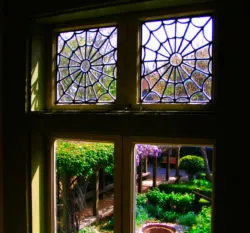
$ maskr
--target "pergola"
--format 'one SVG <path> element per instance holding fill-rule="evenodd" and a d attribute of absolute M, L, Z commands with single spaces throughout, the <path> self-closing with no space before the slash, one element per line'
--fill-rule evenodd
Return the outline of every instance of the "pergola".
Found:
<path fill-rule="evenodd" d="M 168 181 L 170 177 L 170 166 L 171 164 L 175 164 L 175 176 L 178 181 L 179 177 L 179 166 L 180 150 L 181 146 L 177 145 L 173 145 L 175 146 L 162 146 L 161 156 L 165 156 L 163 164 L 164 163 L 166 167 L 166 173 L 165 180 Z M 144 177 L 148 175 L 148 157 L 143 158 L 145 159 L 140 160 L 138 171 L 137 183 L 138 187 L 138 193 L 142 193 L 142 183 L 143 177 Z M 156 187 L 157 175 L 157 157 L 152 157 L 153 165 L 153 187 Z M 176 151 L 175 156 L 176 157 L 172 157 L 174 149 Z"/>

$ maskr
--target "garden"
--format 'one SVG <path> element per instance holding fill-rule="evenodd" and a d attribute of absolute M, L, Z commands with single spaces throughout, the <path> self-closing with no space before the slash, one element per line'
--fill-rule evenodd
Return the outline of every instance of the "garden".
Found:
<path fill-rule="evenodd" d="M 172 146 L 162 145 L 136 144 L 135 149 L 136 173 L 136 196 L 135 233 L 170 233 L 174 232 L 179 233 L 211 233 L 212 183 L 212 148 L 204 146 L 200 147 L 187 147 L 179 145 Z M 110 233 L 114 232 L 113 202 L 114 198 L 114 179 L 113 175 L 114 167 L 114 145 L 111 143 L 95 143 L 57 140 L 56 145 L 56 178 L 57 204 L 57 233 Z"/>

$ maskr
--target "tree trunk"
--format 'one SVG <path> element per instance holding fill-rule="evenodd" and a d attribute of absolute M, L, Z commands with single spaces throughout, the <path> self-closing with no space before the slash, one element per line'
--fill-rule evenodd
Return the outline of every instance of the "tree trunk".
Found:
<path fill-rule="evenodd" d="M 176 181 L 178 182 L 180 178 L 179 167 L 180 153 L 180 146 L 179 146 L 175 149 L 177 150 L 176 157 L 176 162 L 175 166 L 176 172 L 175 173 Z"/>
<path fill-rule="evenodd" d="M 166 154 L 166 181 L 168 181 L 170 176 L 170 154 L 172 153 L 172 149 L 169 149 Z"/>
<path fill-rule="evenodd" d="M 157 157 L 153 157 L 153 187 L 156 187 L 157 185 L 156 179 L 157 177 Z"/>
<path fill-rule="evenodd" d="M 99 189 L 102 190 L 105 186 L 105 175 L 104 168 L 100 168 L 99 173 Z M 103 199 L 104 194 L 102 192 L 99 196 L 100 199 Z"/>
<path fill-rule="evenodd" d="M 144 160 L 143 172 L 147 173 L 148 171 L 148 157 L 146 156 Z"/>
<path fill-rule="evenodd" d="M 143 163 L 143 159 L 140 158 L 138 169 L 137 186 L 138 184 L 138 193 L 142 193 L 142 177 Z"/>
<path fill-rule="evenodd" d="M 206 149 L 205 147 L 201 147 L 201 150 L 205 165 L 205 169 L 206 177 L 208 181 L 212 182 L 212 178 L 210 169 L 207 155 Z"/>
<path fill-rule="evenodd" d="M 73 230 L 73 226 L 72 222 L 74 221 L 74 213 L 72 213 L 71 199 L 70 196 L 70 187 L 71 181 L 69 176 L 65 173 L 62 176 L 62 183 L 63 189 L 62 187 L 63 193 L 63 226 L 64 232 L 72 232 Z"/>
<path fill-rule="evenodd" d="M 94 175 L 95 176 L 94 179 L 94 185 L 95 183 L 94 187 L 93 202 L 93 214 L 94 216 L 98 216 L 99 214 L 99 171 L 97 170 Z"/>

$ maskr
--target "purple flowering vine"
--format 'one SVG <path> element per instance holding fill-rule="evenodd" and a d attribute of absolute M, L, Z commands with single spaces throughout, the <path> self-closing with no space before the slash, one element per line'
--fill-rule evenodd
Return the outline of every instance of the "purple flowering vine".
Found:
<path fill-rule="evenodd" d="M 135 148 L 136 152 L 135 157 L 136 155 L 136 166 L 138 166 L 141 159 L 143 159 L 147 157 L 158 157 L 160 154 L 161 150 L 158 146 L 154 145 L 144 144 L 136 144 Z"/>

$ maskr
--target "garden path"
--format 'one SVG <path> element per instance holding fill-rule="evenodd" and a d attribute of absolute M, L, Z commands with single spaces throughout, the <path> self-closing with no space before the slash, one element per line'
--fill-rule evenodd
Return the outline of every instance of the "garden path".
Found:
<path fill-rule="evenodd" d="M 111 216 L 113 213 L 114 195 L 112 191 L 111 191 L 104 194 L 103 199 L 99 199 L 99 218 L 102 219 Z M 81 229 L 86 226 L 90 225 L 97 221 L 97 217 L 93 215 L 92 207 L 92 203 L 90 202 L 91 203 L 87 203 L 87 205 L 84 209 L 80 214 L 80 229 Z M 175 169 L 171 168 L 170 171 L 170 176 L 169 181 L 165 181 L 166 168 L 158 167 L 157 170 L 157 175 L 156 184 L 158 185 L 161 183 L 169 182 L 173 182 L 176 180 L 175 175 Z M 146 192 L 152 187 L 153 183 L 152 175 L 153 173 L 153 169 L 151 164 L 149 164 L 148 167 L 148 172 L 150 172 L 150 174 L 147 179 L 143 180 L 142 185 L 142 193 Z M 186 177 L 186 175 L 184 171 L 180 170 L 180 176 L 184 178 Z"/>

